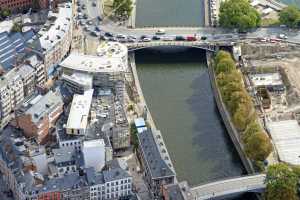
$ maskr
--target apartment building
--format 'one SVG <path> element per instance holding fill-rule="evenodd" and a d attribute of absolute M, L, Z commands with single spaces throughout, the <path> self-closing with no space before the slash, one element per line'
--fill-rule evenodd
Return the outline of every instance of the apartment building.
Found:
<path fill-rule="evenodd" d="M 68 53 L 70 49 L 72 37 L 73 18 L 72 7 L 72 2 L 67 2 L 58 5 L 58 12 L 50 11 L 48 18 L 49 19 L 43 27 L 38 33 L 40 35 L 39 39 L 41 46 L 44 59 L 44 62 L 47 74 L 47 78 L 51 78 L 55 75 L 56 67 L 63 59 Z"/>
<path fill-rule="evenodd" d="M 144 176 L 147 186 L 151 192 L 153 198 L 161 198 L 163 194 L 162 193 L 161 189 L 164 185 L 173 184 L 175 180 L 175 174 L 173 170 L 172 171 L 170 166 L 165 162 L 171 158 L 166 157 L 162 157 L 154 138 L 151 128 L 146 130 L 142 130 L 137 134 L 139 142 L 138 155 L 141 161 L 142 167 L 144 172 Z"/>
<path fill-rule="evenodd" d="M 27 101 L 23 104 L 20 110 L 18 110 L 16 117 L 16 125 L 24 131 L 24 135 L 29 138 L 32 137 L 36 138 L 38 142 L 42 144 L 47 142 L 47 138 L 50 128 L 54 126 L 55 122 L 63 111 L 63 100 L 61 94 L 57 91 L 52 91 L 52 90 L 43 96 L 39 95 L 35 96 L 34 98 Z"/>
<path fill-rule="evenodd" d="M 24 64 L 11 70 L 4 75 L 0 77 L 0 119 L 1 129 L 8 124 L 12 117 L 15 110 L 19 108 L 23 101 L 25 96 L 30 95 L 33 93 L 35 87 L 35 83 L 34 79 L 35 75 L 34 69 L 28 65 Z"/>

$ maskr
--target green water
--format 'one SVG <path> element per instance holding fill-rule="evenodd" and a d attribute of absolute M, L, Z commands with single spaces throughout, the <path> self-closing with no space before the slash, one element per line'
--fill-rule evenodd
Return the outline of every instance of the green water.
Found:
<path fill-rule="evenodd" d="M 136 19 L 136 27 L 153 26 L 187 26 L 191 27 L 198 26 L 204 26 L 204 0 L 137 0 Z"/>
<path fill-rule="evenodd" d="M 192 185 L 196 185 L 205 182 L 228 177 L 238 176 L 243 173 L 243 168 L 232 143 L 231 142 L 223 125 L 214 101 L 206 65 L 205 64 L 203 52 L 198 50 L 186 50 L 182 52 L 177 52 L 169 53 L 175 49 L 171 49 L 166 52 L 157 50 L 145 50 L 136 52 L 136 63 L 140 81 L 149 108 L 156 124 L 161 131 L 166 143 L 169 152 L 175 167 L 179 180 L 187 180 Z"/>
<path fill-rule="evenodd" d="M 300 7 L 300 0 L 281 0 L 282 2 L 288 4 L 295 5 L 299 7 Z"/>

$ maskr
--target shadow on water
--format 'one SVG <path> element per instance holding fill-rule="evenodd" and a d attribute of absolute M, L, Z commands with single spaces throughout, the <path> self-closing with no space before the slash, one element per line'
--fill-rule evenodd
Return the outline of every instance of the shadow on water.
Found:
<path fill-rule="evenodd" d="M 187 180 L 192 185 L 197 185 L 206 182 L 241 175 L 245 173 L 237 153 L 228 135 L 217 110 L 213 95 L 205 62 L 205 52 L 198 49 L 184 48 L 180 47 L 176 48 L 156 48 L 140 50 L 136 52 L 136 63 L 140 81 L 149 108 L 153 116 L 155 123 L 162 132 L 164 138 L 172 160 L 174 164 L 179 180 Z M 254 200 L 254 197 L 246 195 L 241 197 L 239 200 Z"/>

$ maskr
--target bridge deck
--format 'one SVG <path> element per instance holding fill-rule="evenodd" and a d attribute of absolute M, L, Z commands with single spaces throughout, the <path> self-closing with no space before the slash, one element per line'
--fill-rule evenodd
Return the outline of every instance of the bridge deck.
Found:
<path fill-rule="evenodd" d="M 165 46 L 179 46 L 192 47 L 199 48 L 211 51 L 215 51 L 215 47 L 218 46 L 232 46 L 233 44 L 233 42 L 219 43 L 211 43 L 203 41 L 152 41 L 150 42 L 142 42 L 132 43 L 128 43 L 124 44 L 128 47 L 129 50 L 134 50 L 152 47 Z"/>
<path fill-rule="evenodd" d="M 265 175 L 263 174 L 259 174 L 261 175 L 256 175 L 241 177 L 219 181 L 202 185 L 192 188 L 191 187 L 191 192 L 194 200 L 200 200 L 211 199 L 240 193 L 245 192 L 257 191 L 265 188 L 264 179 L 265 181 Z"/>

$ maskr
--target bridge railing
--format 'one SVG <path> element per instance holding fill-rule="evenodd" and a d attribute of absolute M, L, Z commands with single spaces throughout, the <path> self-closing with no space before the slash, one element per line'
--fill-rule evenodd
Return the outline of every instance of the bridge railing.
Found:
<path fill-rule="evenodd" d="M 262 175 L 255 175 L 230 179 L 214 182 L 196 187 L 190 189 L 193 196 L 193 198 L 198 200 L 203 199 L 209 199 L 214 197 L 218 197 L 244 192 L 259 191 L 265 188 L 265 183 L 264 185 L 265 178 L 265 174 L 260 174 Z"/>

